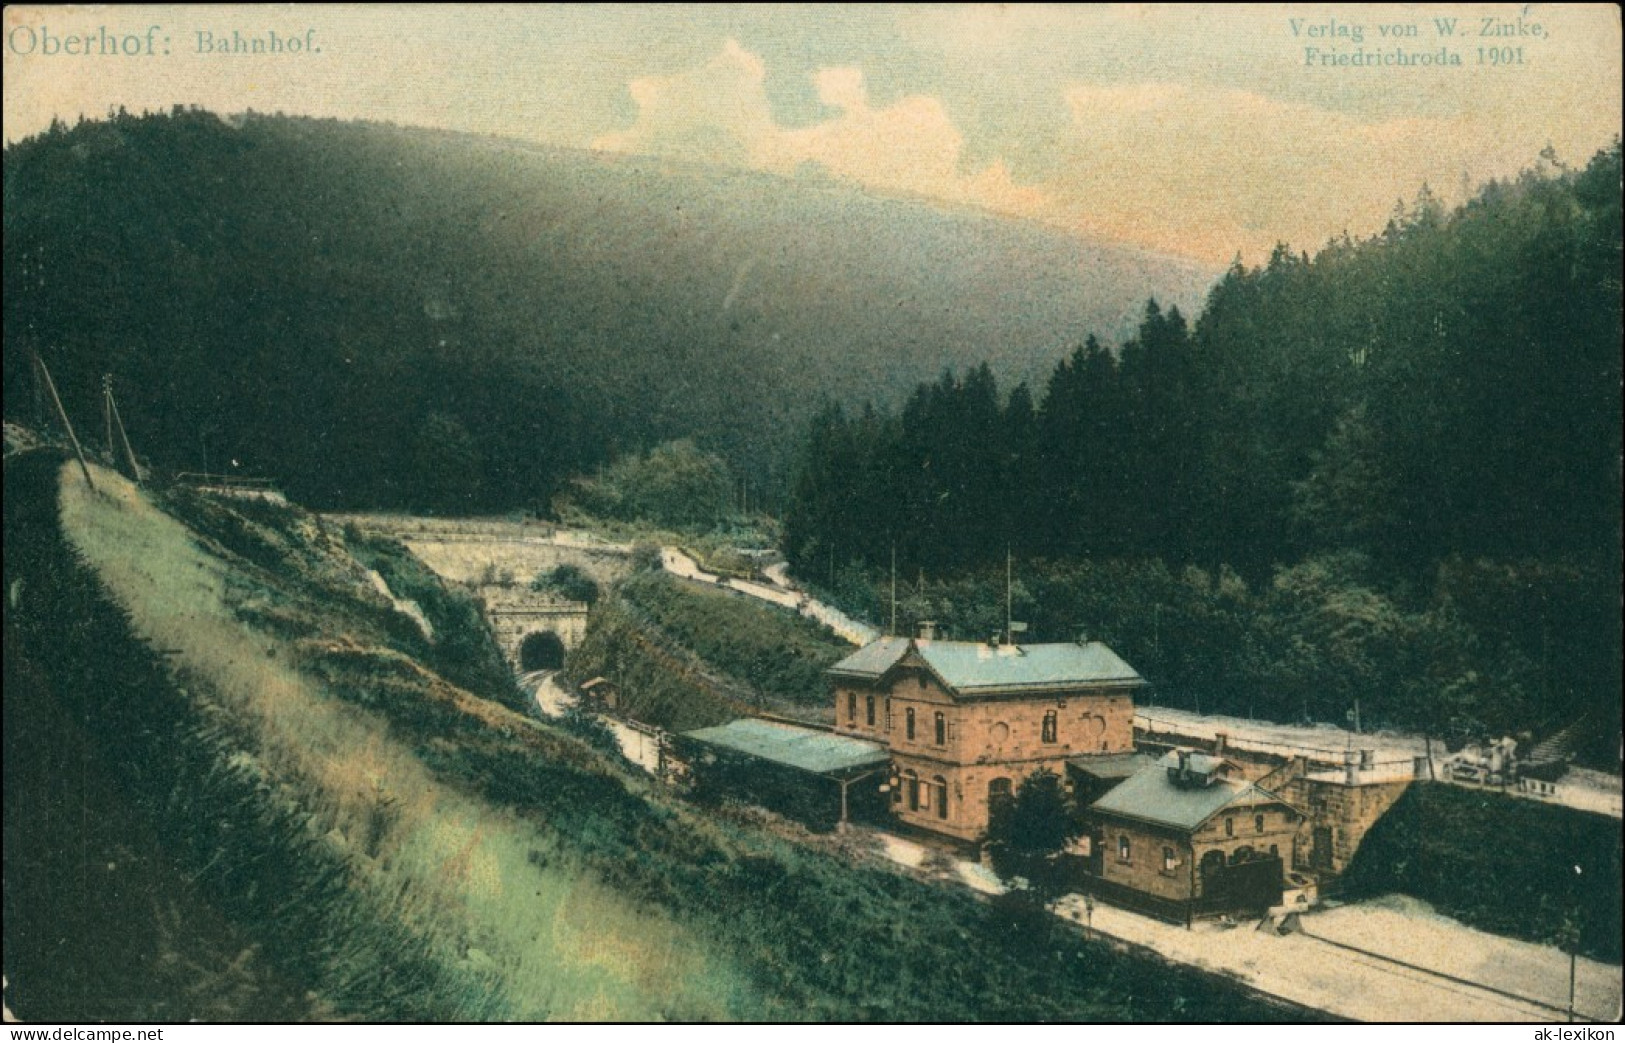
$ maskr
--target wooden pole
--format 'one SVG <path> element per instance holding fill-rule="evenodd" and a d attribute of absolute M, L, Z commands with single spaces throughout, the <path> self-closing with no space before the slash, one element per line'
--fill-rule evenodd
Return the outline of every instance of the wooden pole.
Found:
<path fill-rule="evenodd" d="M 132 473 L 132 477 L 139 487 L 143 485 L 141 470 L 134 453 L 115 400 L 110 389 L 108 395 L 108 400 L 111 407 L 112 415 L 120 437 L 125 456 Z"/>
<path fill-rule="evenodd" d="M 111 374 L 104 374 L 103 381 L 103 406 L 105 441 L 109 460 L 116 460 L 117 450 L 113 438 L 113 427 L 111 409 Z"/>
<path fill-rule="evenodd" d="M 1569 995 L 1567 1013 L 1568 1022 L 1573 1023 L 1575 1016 L 1576 967 L 1577 959 L 1577 950 L 1578 942 L 1577 937 L 1571 936 L 1569 940 L 1570 952 Z"/>
<path fill-rule="evenodd" d="M 895 542 L 891 548 L 891 567 L 890 584 L 891 606 L 889 631 L 888 636 L 896 637 L 897 598 L 896 581 L 896 555 Z"/>
<path fill-rule="evenodd" d="M 41 375 L 57 414 L 68 436 L 88 487 L 95 488 L 83 451 L 59 397 L 56 387 L 43 360 L 36 350 L 31 349 L 32 356 Z"/>

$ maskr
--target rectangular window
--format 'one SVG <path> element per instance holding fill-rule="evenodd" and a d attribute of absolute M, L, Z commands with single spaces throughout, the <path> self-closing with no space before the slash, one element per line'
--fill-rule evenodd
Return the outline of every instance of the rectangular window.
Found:
<path fill-rule="evenodd" d="M 1129 863 L 1131 860 L 1131 843 L 1129 838 L 1125 835 L 1120 835 L 1118 842 L 1118 860 L 1123 863 Z"/>
<path fill-rule="evenodd" d="M 1226 836 L 1229 837 L 1234 835 L 1234 820 L 1230 817 L 1226 817 L 1224 821 L 1224 831 Z"/>
<path fill-rule="evenodd" d="M 914 708 L 910 707 L 905 710 L 906 732 L 906 738 L 911 741 L 915 739 L 916 729 L 916 713 Z"/>
<path fill-rule="evenodd" d="M 1163 856 L 1163 871 L 1166 873 L 1172 873 L 1177 867 L 1179 863 L 1173 848 L 1165 846 L 1162 850 Z"/>
<path fill-rule="evenodd" d="M 1265 829 L 1265 816 L 1261 814 L 1254 817 L 1255 833 L 1263 833 Z"/>
<path fill-rule="evenodd" d="M 945 714 L 939 711 L 935 713 L 934 724 L 935 722 L 935 745 L 942 746 L 946 744 L 946 723 Z"/>
<path fill-rule="evenodd" d="M 849 723 L 855 724 L 857 716 L 857 697 L 856 693 L 848 693 L 848 697 L 847 704 Z"/>
<path fill-rule="evenodd" d="M 875 697 L 871 695 L 866 697 L 866 722 L 869 727 L 875 726 Z"/>
<path fill-rule="evenodd" d="M 1058 741 L 1058 713 L 1052 710 L 1046 713 L 1043 719 L 1041 737 L 1043 743 L 1054 743 Z"/>

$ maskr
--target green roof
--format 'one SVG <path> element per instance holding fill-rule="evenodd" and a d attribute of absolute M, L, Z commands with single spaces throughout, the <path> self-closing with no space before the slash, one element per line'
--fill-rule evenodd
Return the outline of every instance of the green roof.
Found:
<path fill-rule="evenodd" d="M 813 773 L 826 774 L 884 764 L 890 759 L 886 749 L 877 743 L 836 735 L 828 732 L 758 719 L 739 719 L 727 724 L 683 733 L 682 737 Z"/>
<path fill-rule="evenodd" d="M 1081 755 L 1070 758 L 1067 763 L 1097 779 L 1125 779 L 1156 762 L 1153 757 L 1141 753 L 1110 753 Z"/>
<path fill-rule="evenodd" d="M 829 673 L 871 679 L 876 679 L 892 668 L 908 650 L 911 643 L 908 638 L 894 637 L 883 637 L 869 643 L 829 668 Z"/>
<path fill-rule="evenodd" d="M 1204 786 L 1179 786 L 1170 776 L 1169 768 L 1178 755 L 1171 753 L 1151 767 L 1144 768 L 1117 786 L 1091 806 L 1094 811 L 1117 815 L 1192 832 L 1225 807 L 1266 801 L 1282 803 L 1279 798 L 1251 783 L 1219 778 Z"/>
<path fill-rule="evenodd" d="M 1008 691 L 1044 690 L 1088 686 L 1138 686 L 1145 683 L 1138 673 L 1101 642 L 993 646 L 977 642 L 914 640 L 893 637 L 876 640 L 830 668 L 832 675 L 877 680 L 912 651 L 947 685 L 958 692 L 985 694 Z"/>

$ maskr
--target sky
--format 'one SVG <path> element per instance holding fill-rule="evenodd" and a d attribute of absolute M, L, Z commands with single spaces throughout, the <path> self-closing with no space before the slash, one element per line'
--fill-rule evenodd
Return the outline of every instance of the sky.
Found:
<path fill-rule="evenodd" d="M 1335 236 L 1372 236 L 1424 182 L 1451 204 L 1489 178 L 1514 176 L 1550 145 L 1559 163 L 1581 164 L 1621 133 L 1621 16 L 1613 5 L 1251 5 L 1224 7 L 1115 5 L 430 7 L 273 5 L 232 7 L 7 7 L 4 19 L 4 135 L 8 142 L 122 106 L 133 112 L 185 106 L 389 121 L 853 183 L 873 191 L 976 207 L 1211 264 L 1261 263 L 1279 241 L 1311 252 Z M 244 45 L 277 37 L 282 54 L 231 53 L 237 33 Z"/>

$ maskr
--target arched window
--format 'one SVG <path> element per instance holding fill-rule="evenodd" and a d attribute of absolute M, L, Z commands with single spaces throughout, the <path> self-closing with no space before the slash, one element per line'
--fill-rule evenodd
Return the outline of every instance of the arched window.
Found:
<path fill-rule="evenodd" d="M 1254 816 L 1255 833 L 1263 833 L 1265 829 L 1265 817 L 1262 813 Z"/>
<path fill-rule="evenodd" d="M 1255 857 L 1255 851 L 1249 846 L 1243 846 L 1238 848 L 1230 854 L 1229 863 L 1232 865 L 1253 861 Z"/>
<path fill-rule="evenodd" d="M 906 782 L 908 806 L 910 811 L 918 811 L 920 807 L 920 782 L 916 772 L 910 771 L 906 773 Z"/>
<path fill-rule="evenodd" d="M 914 707 L 910 707 L 905 710 L 906 728 L 906 738 L 914 741 L 916 732 L 916 713 Z"/>
<path fill-rule="evenodd" d="M 1043 719 L 1041 736 L 1043 743 L 1057 743 L 1058 723 L 1058 715 L 1056 711 L 1052 710 L 1046 713 Z"/>
<path fill-rule="evenodd" d="M 946 725 L 945 714 L 939 711 L 935 713 L 934 721 L 935 729 L 935 744 L 941 746 L 946 744 Z"/>
<path fill-rule="evenodd" d="M 866 696 L 866 722 L 869 727 L 875 726 L 875 699 L 873 695 Z"/>
<path fill-rule="evenodd" d="M 941 775 L 932 779 L 937 793 L 937 817 L 944 820 L 948 818 L 948 787 L 947 782 Z"/>
<path fill-rule="evenodd" d="M 1130 838 L 1125 835 L 1120 835 L 1118 839 L 1118 861 L 1125 863 L 1130 862 L 1132 852 Z"/>
<path fill-rule="evenodd" d="M 857 716 L 857 696 L 855 692 L 848 692 L 847 706 L 849 723 L 855 724 Z"/>

